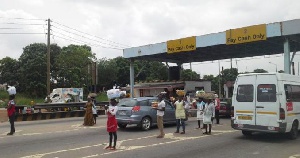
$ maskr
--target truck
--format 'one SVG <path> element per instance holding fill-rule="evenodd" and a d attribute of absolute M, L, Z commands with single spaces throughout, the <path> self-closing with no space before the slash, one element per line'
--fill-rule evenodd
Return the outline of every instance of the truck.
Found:
<path fill-rule="evenodd" d="M 83 100 L 83 88 L 55 88 L 57 89 L 53 89 L 52 93 L 50 93 L 50 95 L 45 98 L 45 102 L 48 103 L 60 103 L 77 102 L 82 102 Z"/>

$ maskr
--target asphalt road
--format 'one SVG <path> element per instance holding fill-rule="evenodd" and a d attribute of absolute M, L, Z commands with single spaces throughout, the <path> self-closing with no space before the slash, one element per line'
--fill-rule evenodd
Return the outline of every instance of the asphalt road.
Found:
<path fill-rule="evenodd" d="M 201 157 L 206 158 L 270 158 L 289 158 L 300 157 L 300 138 L 296 140 L 289 140 L 284 135 L 274 134 L 258 134 L 248 137 L 243 136 L 240 131 L 231 130 L 229 118 L 223 118 L 220 125 L 213 125 L 212 135 L 203 135 L 201 130 L 195 129 L 196 125 L 196 119 L 191 117 L 187 123 L 186 134 L 173 134 L 176 127 L 168 124 L 165 128 L 166 137 L 162 139 L 156 138 L 159 130 L 155 127 L 148 131 L 141 131 L 133 125 L 123 130 L 118 130 L 118 141 L 117 150 L 113 151 L 104 149 L 108 141 L 108 134 L 105 127 L 106 121 L 105 115 L 98 118 L 97 126 L 89 127 L 82 126 L 82 122 L 83 118 L 73 118 L 26 122 L 16 122 L 16 134 L 12 136 L 5 135 L 9 130 L 9 122 L 0 123 L 0 158 L 91 158 L 95 157 L 114 158 L 151 158 L 155 157 L 160 158 L 197 158 Z"/>

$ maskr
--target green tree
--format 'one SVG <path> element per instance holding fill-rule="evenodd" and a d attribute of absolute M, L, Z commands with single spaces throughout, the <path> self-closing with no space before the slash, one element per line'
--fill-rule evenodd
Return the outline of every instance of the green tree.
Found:
<path fill-rule="evenodd" d="M 23 52 L 19 59 L 20 66 L 19 70 L 20 74 L 19 79 L 19 90 L 24 93 L 33 96 L 45 96 L 46 94 L 46 86 L 47 68 L 46 55 L 47 49 L 46 44 L 40 43 L 35 43 L 28 46 L 26 46 L 23 50 Z"/>
<path fill-rule="evenodd" d="M 203 78 L 203 80 L 211 81 L 211 87 L 212 91 L 218 92 L 219 90 L 219 84 L 218 86 L 219 81 L 219 77 L 217 77 L 219 76 L 215 77 L 212 75 L 204 75 Z"/>
<path fill-rule="evenodd" d="M 111 88 L 113 85 L 113 81 L 116 81 L 118 76 L 117 75 L 117 66 L 116 62 L 112 62 L 111 60 L 107 60 L 106 58 L 103 58 L 98 60 L 98 86 L 101 87 Z"/>
<path fill-rule="evenodd" d="M 263 69 L 256 69 L 252 72 L 255 73 L 267 73 L 269 72 Z"/>
<path fill-rule="evenodd" d="M 144 81 L 161 80 L 167 80 L 168 77 L 167 66 L 162 63 L 163 62 L 153 61 L 138 60 L 134 62 L 135 72 L 135 80 L 140 81 Z"/>
<path fill-rule="evenodd" d="M 7 83 L 10 85 L 16 85 L 18 82 L 18 70 L 19 64 L 17 60 L 9 57 L 6 57 L 0 60 L 0 84 Z"/>
<path fill-rule="evenodd" d="M 183 81 L 190 80 L 196 80 L 200 79 L 200 75 L 196 73 L 197 72 L 190 70 L 192 69 L 183 69 L 181 72 L 181 77 L 180 75 L 181 80 L 185 80 Z"/>
<path fill-rule="evenodd" d="M 125 86 L 125 85 L 130 83 L 130 62 L 129 60 L 122 57 L 117 57 L 109 61 L 114 63 L 111 63 L 117 66 L 115 67 L 116 71 L 117 79 L 112 81 L 115 82 L 120 86 Z"/>
<path fill-rule="evenodd" d="M 95 60 L 95 56 L 92 53 L 90 47 L 86 46 L 87 45 L 82 46 L 74 45 L 70 45 L 62 48 L 61 53 L 57 56 L 55 66 L 56 67 L 60 69 L 57 72 L 57 86 L 62 88 L 69 87 L 86 87 L 87 89 L 87 86 L 91 85 L 91 75 L 89 71 L 91 67 L 89 67 L 93 60 Z"/>
<path fill-rule="evenodd" d="M 235 81 L 235 80 L 238 75 L 238 69 L 236 68 L 233 68 L 229 69 L 224 69 L 221 74 L 223 75 L 221 76 L 224 84 L 226 82 L 229 81 Z"/>

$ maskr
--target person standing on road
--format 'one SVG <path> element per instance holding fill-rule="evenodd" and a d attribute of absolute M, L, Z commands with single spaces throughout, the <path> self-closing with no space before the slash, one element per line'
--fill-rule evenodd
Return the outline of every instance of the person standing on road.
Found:
<path fill-rule="evenodd" d="M 215 113 L 215 108 L 213 100 L 215 98 L 213 98 L 209 96 L 207 99 L 204 110 L 203 116 L 203 120 L 205 131 L 203 134 L 211 134 L 212 122 L 213 117 L 214 119 Z M 207 125 L 209 125 L 209 131 L 207 131 Z"/>
<path fill-rule="evenodd" d="M 202 128 L 201 127 L 201 121 L 203 121 L 203 112 L 205 108 L 205 103 L 202 97 L 199 97 L 197 101 L 197 105 L 196 103 L 197 109 L 197 117 L 198 127 L 196 129 L 204 129 L 204 123 Z"/>
<path fill-rule="evenodd" d="M 87 99 L 88 101 L 85 106 L 86 110 L 84 118 L 84 124 L 82 125 L 87 126 L 92 126 L 94 125 L 93 112 L 92 113 L 93 104 L 92 99 L 89 95 Z"/>
<path fill-rule="evenodd" d="M 92 97 L 91 96 L 93 105 L 92 110 L 93 114 L 94 124 L 96 124 L 96 118 L 98 117 L 96 105 L 96 101 L 95 97 Z"/>
<path fill-rule="evenodd" d="M 221 123 L 219 122 L 220 118 L 219 117 L 220 103 L 220 99 L 219 99 L 217 94 L 215 94 L 215 102 L 214 100 L 215 108 L 215 114 L 216 124 L 217 124 Z"/>
<path fill-rule="evenodd" d="M 163 94 L 159 94 L 158 97 L 158 101 L 159 101 L 156 111 L 157 109 L 157 124 L 159 131 L 160 129 L 160 134 L 156 137 L 159 138 L 163 138 L 165 134 L 163 130 L 164 126 L 163 125 L 163 119 L 165 108 L 165 101 L 163 99 Z"/>
<path fill-rule="evenodd" d="M 186 117 L 184 105 L 184 101 L 182 100 L 183 96 L 178 96 L 178 100 L 174 103 L 176 111 L 175 109 L 175 111 L 176 121 L 177 129 L 174 133 L 179 133 L 180 126 L 182 126 L 182 130 L 184 130 L 179 134 L 185 134 L 185 121 Z"/>
<path fill-rule="evenodd" d="M 9 101 L 7 107 L 7 111 L 11 128 L 9 133 L 6 134 L 9 135 L 13 135 L 15 132 L 15 128 L 14 124 L 15 120 L 15 107 L 16 105 L 14 100 L 15 96 L 14 94 L 10 95 L 9 96 Z"/>
<path fill-rule="evenodd" d="M 117 103 L 116 99 L 110 99 L 110 105 L 105 107 L 107 111 L 107 132 L 109 132 L 109 147 L 108 145 L 105 149 L 115 150 L 116 149 L 117 137 L 117 121 L 115 116 L 118 110 Z M 114 138 L 114 144 L 112 147 L 112 141 Z"/>

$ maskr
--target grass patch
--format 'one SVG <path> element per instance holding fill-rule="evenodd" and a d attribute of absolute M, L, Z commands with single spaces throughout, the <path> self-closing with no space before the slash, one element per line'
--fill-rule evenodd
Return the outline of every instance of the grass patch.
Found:
<path fill-rule="evenodd" d="M 44 98 L 31 98 L 24 95 L 20 93 L 17 93 L 15 99 L 17 105 L 22 105 L 31 106 L 31 101 L 33 101 L 35 103 L 42 103 L 44 102 Z M 0 108 L 2 108 L 6 106 L 8 101 L 9 101 L 8 97 L 9 97 L 8 93 L 5 91 L 0 91 L 0 100 L 3 100 L 1 101 L 3 102 L 0 101 Z"/>
<path fill-rule="evenodd" d="M 106 92 L 100 92 L 102 93 L 98 93 L 96 99 L 98 101 L 108 101 L 107 95 Z"/>

